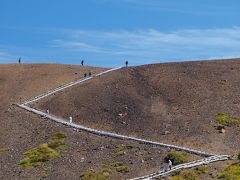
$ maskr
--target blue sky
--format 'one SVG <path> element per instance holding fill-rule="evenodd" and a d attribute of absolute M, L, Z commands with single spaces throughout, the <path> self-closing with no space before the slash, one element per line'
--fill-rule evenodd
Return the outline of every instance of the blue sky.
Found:
<path fill-rule="evenodd" d="M 127 59 L 130 65 L 188 60 L 207 59 L 240 57 L 240 1 L 236 0 L 203 0 L 199 1 L 191 0 L 101 0 L 40 0 L 36 1 L 30 0 L 0 0 L 0 63 L 15 63 L 20 56 L 25 63 L 56 63 L 79 64 L 83 58 L 88 65 L 101 66 L 119 66 Z"/>

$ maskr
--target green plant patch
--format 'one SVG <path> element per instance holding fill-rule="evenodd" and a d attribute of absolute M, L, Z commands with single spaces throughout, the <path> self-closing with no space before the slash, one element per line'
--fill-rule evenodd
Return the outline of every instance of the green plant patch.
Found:
<path fill-rule="evenodd" d="M 107 171 L 108 170 L 104 170 L 100 172 L 88 171 L 87 171 L 82 174 L 80 175 L 82 176 L 80 176 L 82 180 L 108 180 L 110 178 L 111 172 Z"/>
<path fill-rule="evenodd" d="M 125 151 L 123 150 L 119 150 L 121 151 L 117 151 L 116 154 L 117 156 L 121 156 L 125 154 Z"/>
<path fill-rule="evenodd" d="M 219 179 L 228 180 L 240 180 L 240 164 L 235 164 L 231 165 L 227 168 L 220 174 Z"/>
<path fill-rule="evenodd" d="M 179 175 L 175 176 L 172 176 L 168 179 L 171 180 L 199 180 L 200 179 L 196 173 L 194 172 L 183 172 Z"/>
<path fill-rule="evenodd" d="M 124 155 L 126 150 L 129 150 L 134 148 L 134 145 L 130 144 L 119 144 L 121 145 L 117 145 L 116 148 L 116 154 L 117 156 L 121 156 Z"/>
<path fill-rule="evenodd" d="M 218 124 L 225 126 L 236 126 L 240 125 L 240 120 L 236 118 L 233 118 L 222 112 L 218 113 L 216 116 L 216 120 Z"/>
<path fill-rule="evenodd" d="M 132 144 L 128 143 L 127 145 L 126 143 L 126 148 L 128 149 L 132 149 L 136 147 Z"/>
<path fill-rule="evenodd" d="M 116 170 L 116 171 L 124 174 L 128 172 L 129 172 L 129 170 L 128 166 L 127 166 L 122 162 L 115 162 L 113 165 L 113 166 Z"/>
<path fill-rule="evenodd" d="M 6 152 L 10 150 L 7 148 L 0 148 L 0 154 L 2 152 Z"/>
<path fill-rule="evenodd" d="M 0 133 L 3 133 L 7 131 L 8 130 L 4 128 L 0 128 Z"/>
<path fill-rule="evenodd" d="M 37 166 L 41 165 L 41 163 L 51 160 L 59 156 L 59 153 L 53 149 L 48 146 L 48 144 L 42 144 L 35 148 L 31 149 L 25 152 L 25 155 L 26 157 L 20 161 L 19 165 L 23 167 Z"/>
<path fill-rule="evenodd" d="M 55 158 L 59 157 L 60 153 L 67 148 L 67 146 L 64 142 L 65 135 L 63 132 L 59 132 L 50 138 L 48 143 L 41 144 L 37 147 L 29 150 L 24 153 L 25 157 L 24 159 L 20 160 L 19 164 L 20 166 L 26 168 L 24 167 L 38 166 L 47 161 L 49 161 Z"/>
<path fill-rule="evenodd" d="M 58 132 L 50 138 L 50 140 L 59 139 L 57 140 L 63 139 L 63 141 L 66 137 L 66 135 L 63 131 L 59 131 L 61 132 Z"/>
<path fill-rule="evenodd" d="M 56 139 L 52 140 L 48 143 L 48 145 L 49 147 L 58 151 L 62 151 L 67 149 L 67 145 L 63 142 L 65 141 L 61 139 L 60 140 Z"/>
<path fill-rule="evenodd" d="M 105 165 L 103 165 L 103 168 L 109 171 L 114 170 L 114 168 L 117 172 L 122 173 L 124 174 L 129 172 L 129 167 L 123 162 L 112 162 L 112 163 Z"/>
<path fill-rule="evenodd" d="M 187 155 L 185 153 L 175 152 L 170 152 L 164 159 L 167 164 L 169 160 L 171 160 L 174 166 L 175 165 L 181 164 L 187 162 Z"/>
<path fill-rule="evenodd" d="M 199 174 L 204 174 L 208 173 L 208 169 L 207 166 L 198 166 L 195 170 L 196 173 Z"/>

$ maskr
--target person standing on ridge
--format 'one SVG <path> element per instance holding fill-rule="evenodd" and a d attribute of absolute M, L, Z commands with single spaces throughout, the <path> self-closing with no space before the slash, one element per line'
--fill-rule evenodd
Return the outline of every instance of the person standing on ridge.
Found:
<path fill-rule="evenodd" d="M 84 60 L 82 60 L 81 63 L 82 67 L 84 64 Z"/>
<path fill-rule="evenodd" d="M 126 68 L 128 67 L 128 61 L 125 62 Z"/>
<path fill-rule="evenodd" d="M 21 64 L 21 58 L 19 58 L 18 63 Z"/>

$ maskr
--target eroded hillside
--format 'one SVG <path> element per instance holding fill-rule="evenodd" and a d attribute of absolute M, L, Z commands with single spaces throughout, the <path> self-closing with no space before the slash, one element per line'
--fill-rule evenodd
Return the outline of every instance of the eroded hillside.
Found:
<path fill-rule="evenodd" d="M 240 118 L 239 108 L 240 106 L 240 91 L 239 87 L 240 81 L 240 61 L 236 60 L 226 60 L 224 61 L 188 62 L 180 63 L 155 64 L 136 67 L 125 68 L 75 87 L 66 90 L 64 94 L 60 93 L 45 99 L 34 105 L 43 110 L 49 109 L 51 113 L 67 119 L 71 115 L 76 123 L 90 127 L 123 134 L 142 137 L 148 139 L 198 148 L 202 150 L 223 153 L 237 153 L 240 145 L 240 134 L 239 127 L 227 127 L 226 133 L 220 134 L 216 129 L 217 124 L 214 117 L 222 111 L 232 117 Z"/>

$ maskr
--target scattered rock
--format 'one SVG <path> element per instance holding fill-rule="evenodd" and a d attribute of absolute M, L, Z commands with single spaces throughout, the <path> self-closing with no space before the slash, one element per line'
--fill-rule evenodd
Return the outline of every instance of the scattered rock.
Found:
<path fill-rule="evenodd" d="M 165 131 L 164 134 L 165 135 L 170 134 L 170 132 L 169 131 Z"/>
<path fill-rule="evenodd" d="M 82 157 L 80 162 L 84 162 L 85 158 L 83 157 Z"/>
<path fill-rule="evenodd" d="M 219 132 L 223 134 L 227 131 L 225 129 L 221 129 Z"/>

